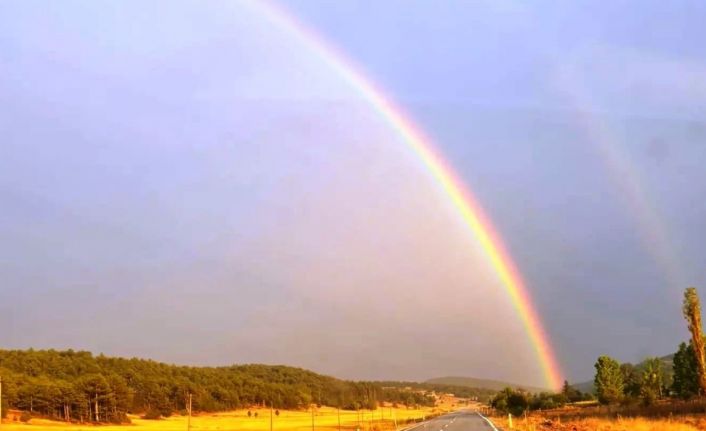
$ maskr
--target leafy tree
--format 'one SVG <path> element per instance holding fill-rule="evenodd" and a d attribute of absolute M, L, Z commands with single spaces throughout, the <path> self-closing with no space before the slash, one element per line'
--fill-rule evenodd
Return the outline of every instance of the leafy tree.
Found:
<path fill-rule="evenodd" d="M 656 399 L 660 399 L 662 396 L 662 390 L 664 383 L 664 363 L 658 358 L 649 358 L 643 362 L 640 392 L 641 397 L 644 403 L 648 405 L 652 404 Z"/>
<path fill-rule="evenodd" d="M 692 337 L 691 339 L 698 372 L 698 380 L 701 391 L 706 392 L 706 359 L 704 349 L 704 340 L 702 326 L 700 300 L 696 288 L 690 287 L 685 290 L 682 312 L 688 323 L 688 328 Z"/>
<path fill-rule="evenodd" d="M 580 391 L 569 384 L 567 380 L 565 380 L 562 389 L 561 393 L 564 398 L 564 403 L 569 402 L 574 402 L 581 401 L 585 400 L 586 396 Z"/>
<path fill-rule="evenodd" d="M 620 369 L 623 380 L 624 388 L 624 395 L 629 398 L 638 398 L 641 393 L 641 382 L 642 378 L 636 367 L 630 363 L 624 363 L 620 365 Z"/>
<path fill-rule="evenodd" d="M 623 377 L 621 372 L 619 363 L 614 359 L 608 356 L 600 356 L 595 365 L 596 373 L 594 383 L 599 402 L 603 404 L 610 404 L 619 402 L 623 397 L 624 386 Z"/>
<path fill-rule="evenodd" d="M 521 390 L 515 390 L 508 387 L 499 392 L 491 401 L 491 404 L 495 409 L 518 416 L 522 414 L 530 408 L 530 398 L 527 393 Z"/>
<path fill-rule="evenodd" d="M 557 393 L 542 392 L 542 393 L 533 395 L 530 400 L 530 406 L 529 406 L 531 410 L 542 410 L 558 408 L 564 406 L 568 402 L 568 398 L 563 392 Z"/>
<path fill-rule="evenodd" d="M 674 374 L 671 389 L 676 396 L 683 399 L 688 399 L 693 397 L 699 395 L 700 389 L 698 381 L 698 369 L 693 347 L 691 343 L 687 344 L 683 342 L 680 343 L 678 351 L 674 354 L 673 363 L 673 368 Z"/>

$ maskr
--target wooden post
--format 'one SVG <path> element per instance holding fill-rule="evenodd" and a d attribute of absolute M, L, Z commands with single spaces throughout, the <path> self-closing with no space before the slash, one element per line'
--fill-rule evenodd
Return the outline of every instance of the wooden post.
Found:
<path fill-rule="evenodd" d="M 338 407 L 337 410 L 338 427 L 338 431 L 341 431 L 341 426 L 340 411 L 340 407 Z"/>
<path fill-rule="evenodd" d="M 188 398 L 188 416 L 187 427 L 187 431 L 189 431 L 191 430 L 191 426 L 192 406 L 192 395 L 193 394 L 189 393 Z"/>
<path fill-rule="evenodd" d="M 0 424 L 2 424 L 2 378 L 0 375 Z"/>
<path fill-rule="evenodd" d="M 311 427 L 312 431 L 315 431 L 315 426 L 314 411 L 314 407 L 312 404 L 311 417 Z"/>
<path fill-rule="evenodd" d="M 509 413 L 508 416 L 508 423 L 509 429 L 513 429 L 512 414 Z"/>
<path fill-rule="evenodd" d="M 271 402 L 270 415 L 270 431 L 273 431 L 273 406 Z"/>

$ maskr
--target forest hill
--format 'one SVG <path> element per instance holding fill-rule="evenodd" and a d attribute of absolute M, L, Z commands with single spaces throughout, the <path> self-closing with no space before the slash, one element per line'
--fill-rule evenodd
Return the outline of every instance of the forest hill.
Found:
<path fill-rule="evenodd" d="M 168 416 L 173 413 L 185 410 L 189 394 L 192 394 L 194 411 L 210 412 L 231 410 L 255 405 L 264 405 L 287 409 L 307 407 L 312 404 L 332 406 L 347 409 L 375 409 L 381 401 L 412 406 L 432 406 L 435 400 L 422 390 L 405 389 L 409 382 L 385 382 L 384 388 L 380 383 L 342 380 L 295 367 L 259 365 L 238 365 L 219 367 L 196 367 L 172 365 L 144 359 L 108 357 L 103 355 L 94 356 L 89 352 L 79 351 L 31 350 L 0 350 L 0 374 L 3 379 L 3 412 L 11 408 L 66 421 L 127 422 L 127 413 L 148 413 L 152 416 Z M 441 390 L 461 392 L 468 396 L 489 395 L 482 390 L 444 386 Z"/>

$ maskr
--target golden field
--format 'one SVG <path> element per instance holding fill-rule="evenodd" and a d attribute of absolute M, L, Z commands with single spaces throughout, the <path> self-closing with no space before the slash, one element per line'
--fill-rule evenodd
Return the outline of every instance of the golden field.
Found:
<path fill-rule="evenodd" d="M 613 419 L 605 418 L 577 418 L 564 421 L 550 420 L 537 416 L 533 416 L 526 419 L 522 418 L 513 418 L 513 429 L 520 431 L 702 431 L 706 430 L 706 416 L 700 415 L 674 417 L 669 419 L 633 418 L 617 418 Z M 500 428 L 504 430 L 510 430 L 507 418 L 503 417 L 493 417 L 493 422 Z"/>
<path fill-rule="evenodd" d="M 146 420 L 131 415 L 132 425 L 106 425 L 74 424 L 34 418 L 27 424 L 5 419 L 1 427 L 0 431 L 28 431 L 51 430 L 63 431 L 86 430 L 98 428 L 102 431 L 187 431 L 187 416 L 175 416 L 159 420 Z M 354 411 L 340 410 L 341 429 L 352 431 L 358 428 L 362 431 L 394 431 L 396 418 L 399 428 L 403 427 L 406 422 L 412 420 L 420 420 L 425 417 L 443 412 L 438 408 L 411 409 L 385 407 L 372 411 L 368 410 Z M 254 416 L 248 417 L 246 409 L 228 412 L 196 415 L 191 418 L 191 431 L 266 431 L 270 429 L 270 409 L 250 409 Z M 272 415 L 272 430 L 293 431 L 308 431 L 312 429 L 312 411 L 303 411 L 281 410 L 279 416 Z M 314 425 L 316 430 L 334 431 L 338 429 L 339 414 L 335 408 L 323 407 L 316 410 L 314 416 Z"/>

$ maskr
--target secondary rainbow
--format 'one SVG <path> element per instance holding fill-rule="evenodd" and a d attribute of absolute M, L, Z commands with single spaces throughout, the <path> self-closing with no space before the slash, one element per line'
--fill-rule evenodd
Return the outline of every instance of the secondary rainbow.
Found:
<path fill-rule="evenodd" d="M 499 235 L 477 201 L 448 164 L 435 149 L 433 143 L 405 114 L 402 109 L 397 106 L 345 56 L 312 30 L 300 23 L 297 19 L 277 5 L 270 2 L 257 1 L 244 3 L 262 10 L 276 25 L 288 31 L 297 38 L 361 94 L 381 115 L 420 159 L 431 175 L 438 183 L 451 200 L 463 219 L 465 224 L 477 239 L 502 283 L 524 327 L 541 366 L 546 384 L 553 389 L 559 388 L 562 380 L 561 372 L 540 319 L 536 312 L 524 283 L 512 259 L 506 250 Z"/>
<path fill-rule="evenodd" d="M 688 284 L 688 278 L 685 274 L 681 265 L 682 260 L 677 252 L 666 225 L 654 201 L 647 192 L 639 172 L 624 148 L 624 144 L 605 116 L 595 115 L 600 111 L 582 82 L 581 75 L 577 70 L 565 75 L 559 82 L 573 104 L 578 124 L 583 127 L 585 134 L 596 147 L 602 160 L 614 178 L 616 184 L 626 197 L 625 201 L 637 221 L 636 226 L 647 251 L 661 270 L 670 286 L 684 286 Z"/>

